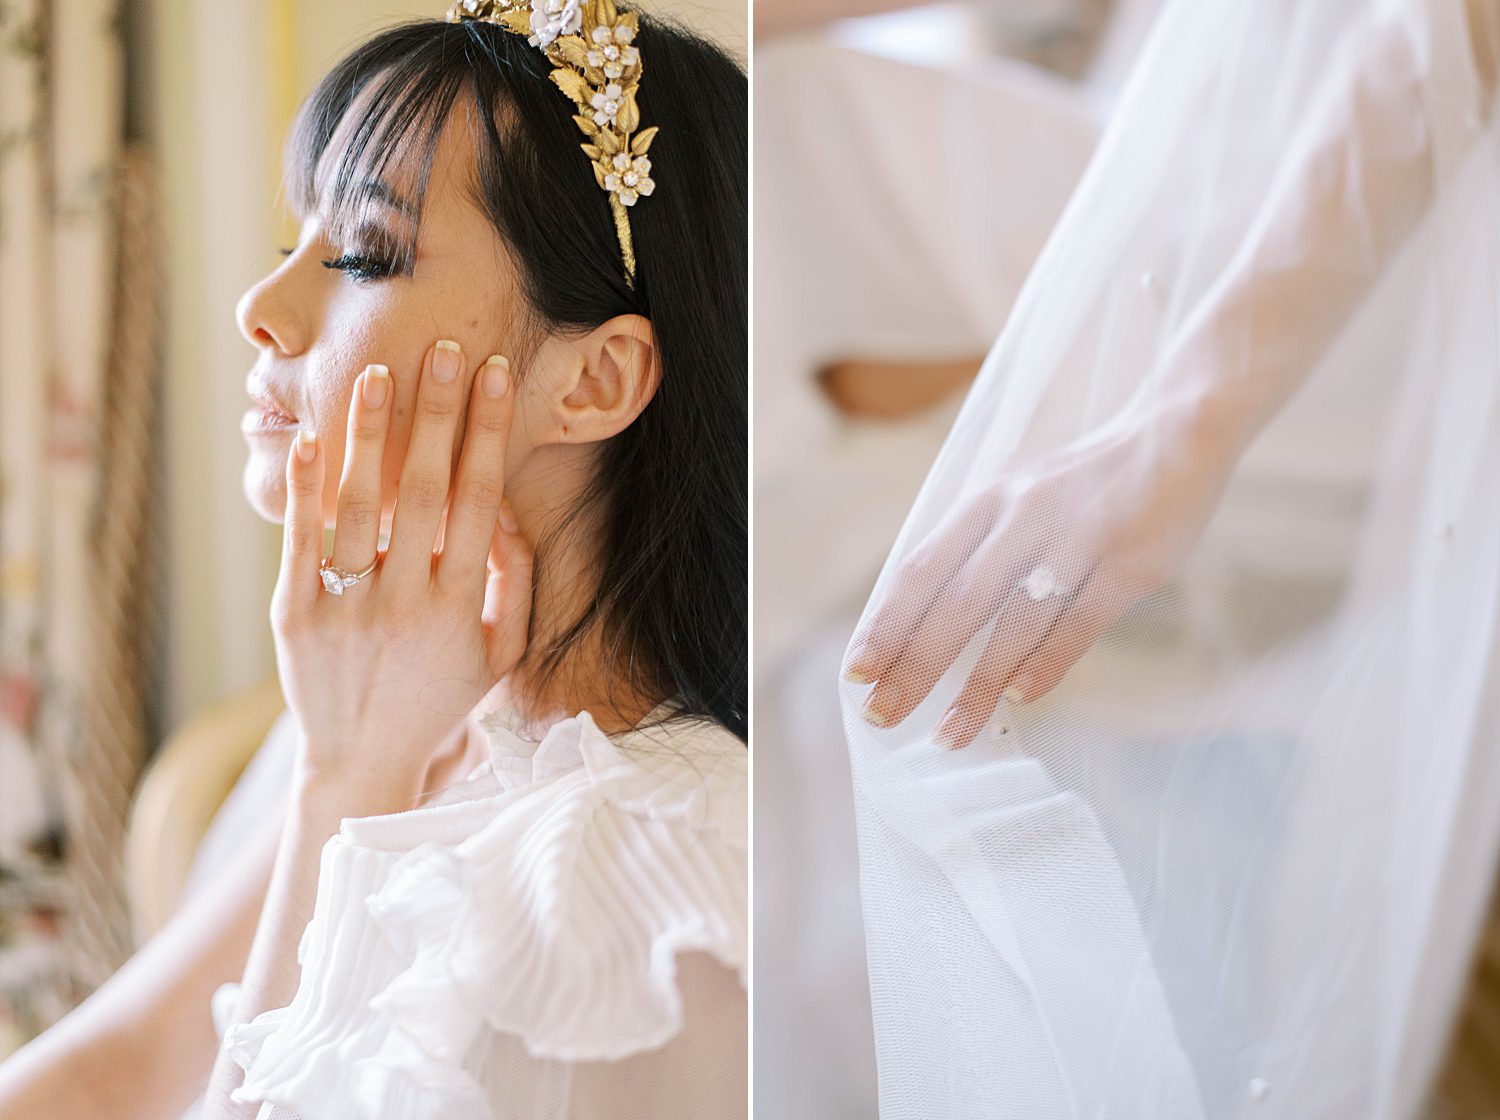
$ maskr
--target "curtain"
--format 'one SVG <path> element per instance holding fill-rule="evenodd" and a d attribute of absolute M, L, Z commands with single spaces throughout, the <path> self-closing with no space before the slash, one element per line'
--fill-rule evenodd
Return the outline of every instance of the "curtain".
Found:
<path fill-rule="evenodd" d="M 148 740 L 146 709 L 156 636 L 150 623 L 156 547 L 153 532 L 155 382 L 158 334 L 154 181 L 148 159 L 124 146 L 124 64 L 119 5 L 114 0 L 18 1 L 0 5 L 0 1058 L 46 1027 L 117 968 L 131 950 L 121 862 L 125 818 Z"/>

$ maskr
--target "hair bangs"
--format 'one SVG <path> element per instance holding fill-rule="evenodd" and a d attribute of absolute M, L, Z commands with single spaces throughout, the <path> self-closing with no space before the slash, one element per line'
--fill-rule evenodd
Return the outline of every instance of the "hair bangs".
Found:
<path fill-rule="evenodd" d="M 347 59 L 321 82 L 299 110 L 285 150 L 284 180 L 288 204 L 299 221 L 317 214 L 332 242 L 368 244 L 374 230 L 386 242 L 376 246 L 407 273 L 412 268 L 425 191 L 431 174 L 436 147 L 447 117 L 461 93 L 473 87 L 471 72 L 459 56 L 444 65 L 441 40 L 428 40 L 428 51 L 388 51 L 378 39 Z M 396 221 L 373 221 L 381 210 L 396 214 Z"/>

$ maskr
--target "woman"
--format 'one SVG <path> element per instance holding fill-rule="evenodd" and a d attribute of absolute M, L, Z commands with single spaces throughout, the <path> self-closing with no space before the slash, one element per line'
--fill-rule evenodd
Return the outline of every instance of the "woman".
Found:
<path fill-rule="evenodd" d="M 215 1001 L 227 1036 L 204 1102 L 204 1116 L 742 1115 L 745 1071 L 745 79 L 722 53 L 674 27 L 597 1 L 534 13 L 480 3 L 383 33 L 338 64 L 301 109 L 288 154 L 288 192 L 303 222 L 297 246 L 239 305 L 241 328 L 260 352 L 250 379 L 248 494 L 259 513 L 286 522 L 282 567 L 271 612 L 287 713 L 272 734 L 292 755 L 291 798 L 240 859 L 103 989 L 0 1074 L 0 1116 L 175 1115 L 202 1089 L 213 1053 L 205 992 L 240 975 Z M 602 77 L 599 105 L 570 105 L 564 71 Z M 621 139 L 635 150 L 619 172 L 603 150 Z M 320 566 L 322 526 L 335 527 L 331 559 Z"/>
<path fill-rule="evenodd" d="M 1177 1 L 1166 4 L 1112 122 L 989 356 L 903 530 L 845 656 L 841 698 L 854 778 L 883 1116 L 1412 1118 L 1420 1113 L 1451 1024 L 1500 850 L 1500 679 L 1495 678 L 1500 560 L 1500 166 L 1495 125 L 1500 12 L 1491 0 Z"/>

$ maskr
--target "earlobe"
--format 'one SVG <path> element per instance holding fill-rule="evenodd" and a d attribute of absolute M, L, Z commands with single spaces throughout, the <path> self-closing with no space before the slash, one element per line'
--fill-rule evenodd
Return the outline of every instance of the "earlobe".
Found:
<path fill-rule="evenodd" d="M 558 432 L 561 442 L 591 442 L 607 439 L 628 427 L 649 403 L 657 390 L 660 374 L 651 322 L 641 315 L 629 314 L 613 317 L 584 336 L 569 341 L 571 377 L 557 403 Z"/>

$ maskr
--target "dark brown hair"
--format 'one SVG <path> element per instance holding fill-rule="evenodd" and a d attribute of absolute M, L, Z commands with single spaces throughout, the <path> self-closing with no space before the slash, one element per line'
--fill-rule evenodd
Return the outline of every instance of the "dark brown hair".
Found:
<path fill-rule="evenodd" d="M 418 207 L 442 125 L 463 94 L 478 107 L 475 198 L 514 257 L 530 313 L 546 332 L 588 331 L 616 315 L 636 312 L 652 322 L 661 366 L 660 388 L 635 422 L 603 445 L 596 477 L 573 514 L 596 509 L 603 525 L 598 594 L 550 648 L 527 653 L 545 676 L 585 637 L 598 632 L 610 663 L 622 666 L 632 690 L 671 694 L 683 715 L 712 718 L 743 739 L 747 733 L 747 97 L 744 73 L 721 49 L 671 23 L 642 13 L 637 41 L 645 64 L 640 91 L 641 127 L 660 126 L 651 151 L 656 192 L 629 210 L 637 262 L 634 288 L 626 283 L 607 195 L 596 183 L 567 99 L 549 80 L 550 62 L 521 36 L 484 22 L 419 21 L 392 28 L 354 50 L 329 73 L 301 107 L 288 147 L 286 177 L 291 204 L 305 214 L 320 204 L 332 237 L 341 236 L 393 168 L 415 169 Z M 357 98 L 359 117 L 317 181 L 325 153 Z M 390 269 L 412 269 L 414 241 L 388 247 Z M 556 541 L 536 542 L 538 566 Z"/>

